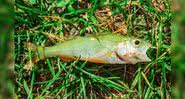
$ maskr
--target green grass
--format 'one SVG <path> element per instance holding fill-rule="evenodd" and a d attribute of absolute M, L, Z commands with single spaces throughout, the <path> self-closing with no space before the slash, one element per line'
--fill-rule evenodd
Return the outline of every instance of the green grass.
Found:
<path fill-rule="evenodd" d="M 14 91 L 14 87 L 12 79 L 14 75 L 13 76 L 14 66 L 13 60 L 14 62 L 13 49 L 14 49 L 12 45 L 13 45 L 13 36 L 14 38 L 13 31 L 13 27 L 12 25 L 14 21 L 13 18 L 13 6 L 11 5 L 11 1 L 0 1 L 0 57 L 1 55 L 0 60 L 0 99 L 5 98 L 11 98 Z M 9 79 L 10 77 L 11 79 Z"/>
<path fill-rule="evenodd" d="M 117 98 L 121 97 L 126 98 L 139 98 L 143 99 L 158 98 L 166 98 L 171 96 L 171 83 L 170 79 L 171 71 L 171 55 L 170 57 L 171 34 L 170 27 L 171 23 L 170 0 L 157 0 L 162 2 L 157 2 L 154 0 L 108 0 L 92 0 L 88 1 L 62 0 L 55 1 L 49 0 L 46 2 L 43 0 L 15 0 L 15 34 L 14 38 L 15 42 L 15 70 L 17 74 L 16 77 L 16 84 L 15 88 L 16 96 L 20 98 L 48 98 L 52 97 L 59 98 L 85 98 L 96 99 L 108 97 Z M 152 60 L 150 63 L 139 63 L 135 65 L 110 65 L 96 64 L 75 60 L 77 61 L 65 63 L 56 57 L 48 58 L 35 64 L 35 65 L 32 71 L 28 71 L 24 69 L 26 62 L 31 60 L 32 56 L 32 51 L 29 51 L 23 44 L 27 42 L 31 42 L 38 45 L 47 46 L 52 46 L 64 39 L 78 35 L 85 36 L 89 34 L 98 34 L 105 31 L 110 31 L 113 33 L 119 33 L 125 35 L 130 35 L 145 39 L 150 41 L 154 48 L 147 52 Z"/>
<path fill-rule="evenodd" d="M 184 78 L 185 70 L 184 66 L 185 62 L 184 58 L 185 52 L 184 54 L 185 48 L 185 43 L 184 39 L 185 35 L 184 36 L 184 31 L 185 23 L 184 25 L 185 19 L 185 14 L 183 10 L 185 6 L 184 1 L 180 0 L 179 0 L 174 3 L 175 4 L 173 14 L 172 30 L 173 34 L 172 39 L 173 44 L 172 45 L 172 52 L 173 50 L 172 57 L 172 63 L 173 75 L 177 78 L 174 80 L 172 80 L 173 85 L 172 90 L 172 97 L 178 99 L 183 99 L 185 96 L 184 92 L 184 87 L 182 87 L 184 83 Z M 179 8 L 181 9 L 177 9 L 177 5 Z"/>

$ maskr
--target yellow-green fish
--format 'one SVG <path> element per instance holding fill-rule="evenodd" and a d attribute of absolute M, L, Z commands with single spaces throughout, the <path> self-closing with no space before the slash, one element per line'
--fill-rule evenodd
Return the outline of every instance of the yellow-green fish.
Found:
<path fill-rule="evenodd" d="M 151 45 L 150 43 L 142 39 L 138 39 L 133 37 L 124 36 L 116 34 L 104 34 L 100 35 L 94 36 L 89 36 L 85 37 L 77 36 L 70 40 L 68 40 L 62 43 L 47 47 L 41 47 L 41 46 L 36 48 L 35 56 L 36 56 L 33 62 L 36 62 L 47 57 L 57 56 L 63 59 L 64 60 L 75 60 L 79 58 L 79 60 L 87 61 L 96 63 L 115 64 L 134 64 L 140 62 L 145 62 L 152 61 L 148 57 L 146 53 L 148 49 Z"/>

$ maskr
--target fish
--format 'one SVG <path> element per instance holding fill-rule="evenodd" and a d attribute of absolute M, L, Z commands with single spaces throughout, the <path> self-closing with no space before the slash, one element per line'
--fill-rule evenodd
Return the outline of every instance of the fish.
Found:
<path fill-rule="evenodd" d="M 151 44 L 147 41 L 143 39 L 139 39 L 135 37 L 131 36 L 125 36 L 117 34 L 110 33 L 108 34 L 103 34 L 94 36 L 94 35 L 85 36 L 85 37 L 80 36 L 76 36 L 72 39 L 66 41 L 62 43 L 59 43 L 55 45 L 46 47 L 40 46 L 34 47 L 35 51 L 34 57 L 33 60 L 34 63 L 49 57 L 57 56 L 58 57 L 65 61 L 73 61 L 78 59 L 82 61 L 86 61 L 94 63 L 113 64 L 135 64 L 139 62 L 148 62 L 152 60 L 147 56 L 146 52 L 151 46 Z"/>

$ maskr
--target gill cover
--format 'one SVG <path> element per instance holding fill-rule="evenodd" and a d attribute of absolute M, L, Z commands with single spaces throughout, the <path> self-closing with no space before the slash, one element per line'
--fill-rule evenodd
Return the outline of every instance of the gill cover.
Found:
<path fill-rule="evenodd" d="M 148 42 L 142 39 L 138 39 L 133 37 L 128 40 L 124 42 L 118 44 L 117 48 L 117 52 L 126 62 L 127 63 L 136 64 L 134 63 L 143 62 L 148 62 L 152 60 L 147 56 L 146 51 L 147 53 L 147 51 L 151 46 L 152 45 Z"/>

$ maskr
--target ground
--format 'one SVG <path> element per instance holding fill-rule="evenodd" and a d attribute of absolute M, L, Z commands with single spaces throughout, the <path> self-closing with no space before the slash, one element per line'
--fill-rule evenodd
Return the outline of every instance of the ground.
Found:
<path fill-rule="evenodd" d="M 53 98 L 51 97 L 60 98 L 91 98 L 96 99 L 105 98 L 109 99 L 114 97 L 117 98 L 139 98 L 143 99 L 156 98 L 171 98 L 171 81 L 170 77 L 171 73 L 171 51 L 170 47 L 171 43 L 171 10 L 170 0 L 94 0 L 86 1 L 80 0 L 34 0 L 15 0 L 14 8 L 15 10 L 15 33 L 14 37 L 15 53 L 15 67 L 16 75 L 15 96 L 19 98 Z M 64 62 L 57 57 L 47 58 L 35 64 L 33 70 L 25 70 L 24 67 L 28 61 L 32 60 L 33 53 L 24 45 L 30 42 L 37 45 L 46 46 L 51 46 L 64 41 L 77 35 L 84 36 L 92 34 L 100 34 L 107 31 L 124 35 L 133 36 L 147 40 L 152 44 L 153 48 L 147 52 L 148 56 L 153 60 L 148 63 L 140 63 L 133 65 L 114 65 L 96 64 L 82 61 Z"/>

